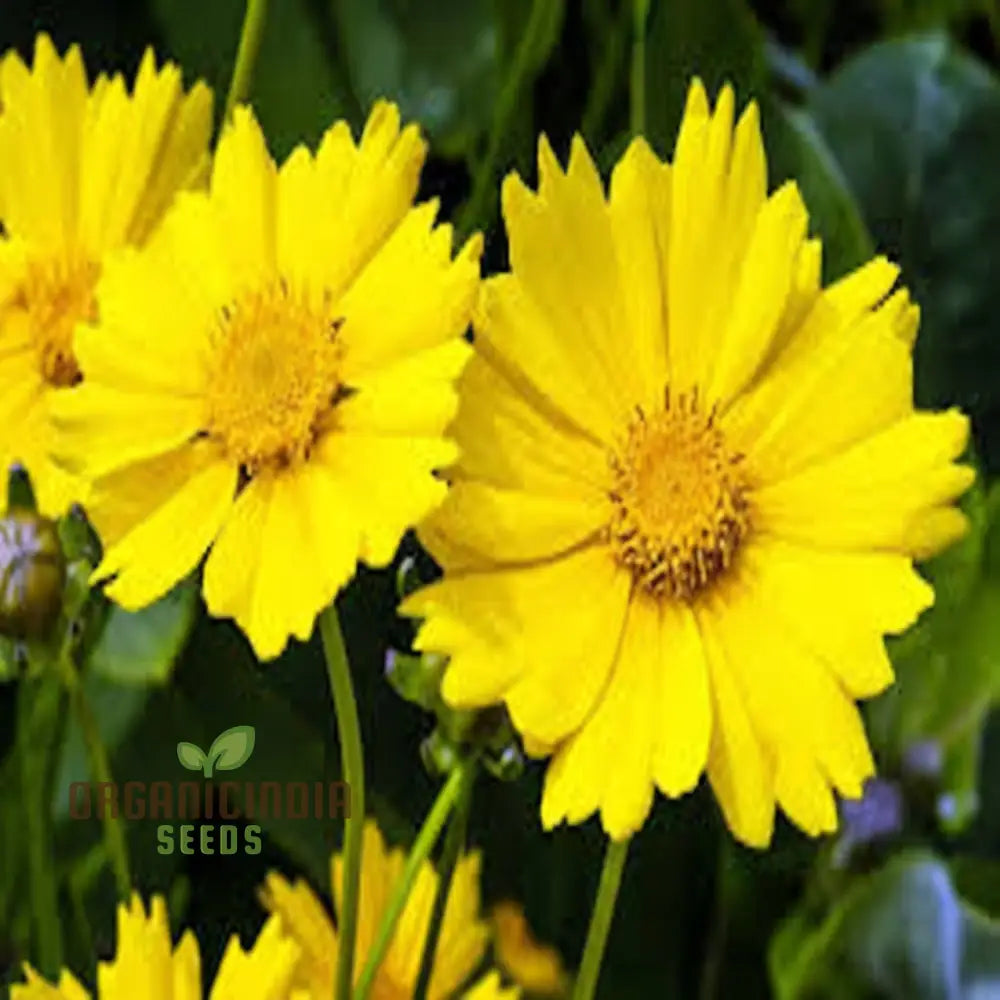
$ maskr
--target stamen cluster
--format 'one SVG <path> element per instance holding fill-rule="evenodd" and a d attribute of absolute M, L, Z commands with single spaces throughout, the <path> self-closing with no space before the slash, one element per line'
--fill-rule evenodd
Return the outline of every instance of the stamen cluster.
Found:
<path fill-rule="evenodd" d="M 730 565 L 749 528 L 747 488 L 741 469 L 742 456 L 729 451 L 716 421 L 716 407 L 705 412 L 700 408 L 697 390 L 671 397 L 669 387 L 664 391 L 663 409 L 652 415 L 637 407 L 620 449 L 609 456 L 613 480 L 609 495 L 614 509 L 607 533 L 617 560 L 633 572 L 637 585 L 656 597 L 688 600 L 707 586 Z"/>

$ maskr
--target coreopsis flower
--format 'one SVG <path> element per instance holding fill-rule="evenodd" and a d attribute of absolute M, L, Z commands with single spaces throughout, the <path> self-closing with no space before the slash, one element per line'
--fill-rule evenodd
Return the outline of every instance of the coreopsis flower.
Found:
<path fill-rule="evenodd" d="M 563 997 L 569 994 L 569 979 L 559 952 L 550 945 L 541 943 L 535 938 L 522 907 L 516 902 L 505 900 L 495 905 L 491 911 L 494 951 L 497 963 L 511 979 L 531 995 L 546 997 Z"/>
<path fill-rule="evenodd" d="M 416 646 L 450 656 L 443 696 L 458 707 L 504 701 L 530 752 L 549 756 L 541 809 L 543 826 L 582 821 L 596 810 L 614 840 L 641 827 L 657 789 L 678 797 L 707 776 L 733 833 L 751 846 L 770 842 L 776 805 L 809 834 L 835 829 L 835 792 L 856 798 L 874 766 L 855 700 L 881 692 L 894 678 L 882 636 L 906 629 L 934 597 L 911 563 L 958 538 L 966 523 L 951 503 L 973 480 L 972 470 L 952 464 L 967 443 L 967 420 L 959 412 L 913 412 L 911 355 L 919 316 L 889 261 L 879 257 L 829 287 L 820 287 L 820 242 L 807 238 L 807 212 L 794 182 L 767 195 L 765 157 L 754 103 L 734 123 L 734 93 L 726 86 L 711 112 L 705 90 L 692 84 L 672 164 L 661 163 L 642 139 L 634 140 L 613 172 L 608 199 L 582 140 L 575 139 L 565 174 L 542 139 L 537 195 L 512 175 L 502 187 L 512 271 L 487 281 L 474 326 L 478 354 L 464 374 L 454 432 L 463 451 L 448 500 L 421 533 L 445 571 L 445 579 L 408 599 L 403 611 L 424 618 Z"/>
<path fill-rule="evenodd" d="M 85 381 L 59 400 L 61 460 L 94 483 L 89 511 L 106 547 L 94 579 L 109 580 L 107 595 L 129 610 L 145 606 L 164 594 L 208 554 L 203 590 L 210 613 L 238 621 L 262 659 L 279 655 L 290 635 L 308 639 L 316 616 L 354 572 L 359 557 L 371 565 L 390 561 L 404 531 L 442 499 L 446 487 L 433 470 L 452 461 L 457 449 L 442 434 L 457 406 L 454 381 L 471 351 L 463 338 L 477 290 L 481 238 L 472 238 L 453 262 L 450 226 L 435 226 L 436 202 L 412 206 L 426 147 L 415 125 L 402 128 L 395 105 L 378 103 L 357 146 L 343 121 L 328 129 L 315 156 L 302 146 L 278 169 L 250 110 L 240 107 L 219 141 L 208 190 L 181 196 L 146 249 L 108 265 L 96 292 L 100 322 L 78 330 L 74 346 Z"/>
<path fill-rule="evenodd" d="M 89 89 L 80 49 L 74 46 L 61 58 L 47 35 L 38 35 L 31 68 L 13 51 L 0 58 L 0 211 L 3 227 L 0 237 L 0 470 L 19 460 L 29 469 L 40 510 L 50 516 L 61 515 L 72 500 L 81 499 L 86 487 L 52 464 L 50 411 L 53 398 L 78 382 L 82 374 L 71 343 L 76 324 L 96 318 L 95 284 L 109 257 L 122 247 L 143 244 L 178 190 L 203 180 L 207 167 L 213 95 L 201 82 L 185 94 L 179 67 L 169 63 L 158 70 L 151 49 L 144 54 L 130 94 L 122 77 L 99 77 Z"/>
<path fill-rule="evenodd" d="M 165 997 L 199 1000 L 203 996 L 201 962 L 198 942 L 189 930 L 173 948 L 163 897 L 153 897 L 148 913 L 136 894 L 128 905 L 120 903 L 117 915 L 117 944 L 114 959 L 98 963 L 96 1000 L 160 1000 Z M 312 1000 L 307 993 L 292 986 L 299 955 L 298 946 L 282 932 L 280 918 L 269 919 L 250 951 L 244 951 L 236 934 L 229 941 L 207 1000 Z M 26 983 L 11 986 L 11 1000 L 88 1000 L 92 996 L 68 970 L 63 971 L 57 984 L 51 986 L 29 967 L 26 971 Z"/>
<path fill-rule="evenodd" d="M 459 995 L 465 1000 L 517 1000 L 521 992 L 517 989 L 503 987 L 499 975 L 493 971 L 459 993 L 478 969 L 487 947 L 490 929 L 480 918 L 479 878 L 481 861 L 478 852 L 462 855 L 455 867 L 434 956 L 427 1000 L 442 1000 Z M 302 956 L 296 982 L 317 997 L 333 996 L 337 955 L 337 931 L 320 899 L 304 881 L 289 882 L 278 873 L 270 873 L 260 893 L 263 906 L 280 917 L 287 931 L 301 948 Z M 385 1000 L 410 1000 L 415 989 L 438 886 L 438 876 L 430 861 L 423 863 L 372 986 L 372 996 Z M 392 891 L 401 876 L 407 858 L 401 849 L 388 850 L 375 821 L 367 820 L 364 829 L 355 962 L 355 974 L 359 975 L 373 944 Z M 335 908 L 339 908 L 343 873 L 342 857 L 336 854 L 330 867 Z"/>

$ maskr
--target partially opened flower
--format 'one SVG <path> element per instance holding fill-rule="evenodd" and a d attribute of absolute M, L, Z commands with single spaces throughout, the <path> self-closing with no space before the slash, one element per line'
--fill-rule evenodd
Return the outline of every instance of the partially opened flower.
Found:
<path fill-rule="evenodd" d="M 211 91 L 201 82 L 185 94 L 179 67 L 168 63 L 158 70 L 151 49 L 144 54 L 130 95 L 122 77 L 99 77 L 89 90 L 80 50 L 75 46 L 60 58 L 47 35 L 39 35 L 30 69 L 13 51 L 0 59 L 0 214 L 4 228 L 0 240 L 0 470 L 18 460 L 28 468 L 41 511 L 50 516 L 61 514 L 72 500 L 81 499 L 84 486 L 53 465 L 48 454 L 51 440 L 50 409 L 53 398 L 82 377 L 71 341 L 76 324 L 96 317 L 95 284 L 107 260 L 120 247 L 144 243 L 178 190 L 204 179 L 207 168 L 212 104 Z"/>
<path fill-rule="evenodd" d="M 148 913 L 137 895 L 127 904 L 120 904 L 117 916 L 117 940 L 115 958 L 98 964 L 96 1000 L 161 1000 L 166 997 L 200 1000 L 203 995 L 201 961 L 197 940 L 189 930 L 173 948 L 163 897 L 153 897 Z M 230 939 L 207 1000 L 312 1000 L 307 992 L 292 987 L 299 956 L 298 946 L 282 932 L 280 918 L 269 919 L 249 953 L 244 951 L 235 935 Z M 30 968 L 26 969 L 26 983 L 11 986 L 11 1000 L 89 1000 L 90 994 L 69 971 L 63 971 L 57 984 L 51 986 Z"/>
<path fill-rule="evenodd" d="M 445 570 L 445 580 L 411 597 L 403 610 L 425 618 L 416 645 L 451 656 L 443 684 L 444 698 L 463 707 L 503 700 L 531 751 L 550 755 L 542 803 L 542 823 L 580 822 L 597 809 L 610 836 L 620 840 L 642 826 L 656 789 L 678 797 L 707 774 L 732 832 L 748 844 L 765 845 L 771 839 L 775 804 L 810 834 L 833 830 L 838 819 L 833 792 L 855 798 L 874 767 L 854 699 L 876 695 L 893 680 L 882 635 L 902 631 L 932 602 L 933 593 L 911 564 L 959 537 L 966 522 L 951 503 L 973 480 L 972 470 L 952 464 L 967 442 L 967 421 L 959 412 L 914 413 L 911 356 L 919 317 L 905 290 L 892 291 L 898 269 L 880 257 L 824 290 L 820 282 L 820 244 L 807 238 L 807 213 L 794 182 L 767 196 L 765 160 L 755 104 L 734 124 L 734 93 L 724 88 L 712 113 L 700 82 L 692 84 L 672 166 L 663 163 L 637 138 L 614 170 L 608 199 L 582 141 L 575 139 L 566 174 L 542 139 L 537 195 L 512 176 L 502 188 L 512 270 L 487 282 L 475 327 L 477 355 L 464 374 L 454 431 L 463 451 L 445 504 L 421 534 Z"/>
<path fill-rule="evenodd" d="M 432 472 L 453 460 L 457 449 L 442 435 L 458 404 L 453 384 L 470 351 L 463 338 L 478 285 L 479 238 L 473 238 L 452 262 L 450 226 L 435 226 L 436 203 L 412 206 L 426 147 L 414 125 L 401 130 L 397 108 L 382 102 L 374 107 L 359 145 L 343 121 L 328 130 L 315 156 L 299 147 L 278 170 L 249 109 L 239 108 L 218 145 L 209 190 L 180 197 L 146 250 L 108 266 L 97 291 L 100 323 L 78 331 L 75 346 L 85 383 L 60 400 L 61 459 L 94 482 L 89 510 L 107 548 L 95 578 L 111 580 L 106 593 L 128 609 L 154 601 L 197 566 L 208 549 L 203 591 L 211 614 L 236 618 L 262 659 L 280 654 L 290 635 L 309 638 L 316 615 L 352 575 L 358 558 L 375 565 L 390 561 L 404 531 L 442 499 L 446 487 Z"/>
<path fill-rule="evenodd" d="M 453 876 L 436 946 L 426 1000 L 447 1000 L 459 994 L 463 1000 L 518 1000 L 519 990 L 502 986 L 498 973 L 489 973 L 468 987 L 485 954 L 490 931 L 480 916 L 480 855 L 471 852 L 459 858 Z M 305 882 L 298 880 L 293 884 L 277 873 L 270 873 L 261 892 L 262 902 L 271 913 L 280 916 L 286 929 L 303 951 L 296 982 L 317 997 L 333 996 L 337 951 L 337 931 L 321 901 Z M 372 986 L 371 996 L 380 1000 L 410 1000 L 416 986 L 438 886 L 438 875 L 429 861 L 423 863 Z M 376 940 L 376 935 L 393 889 L 403 873 L 406 857 L 401 849 L 388 849 L 374 820 L 365 823 L 359 900 L 355 971 L 359 976 Z M 332 860 L 331 875 L 335 906 L 339 911 L 343 878 L 342 858 L 338 855 Z"/>

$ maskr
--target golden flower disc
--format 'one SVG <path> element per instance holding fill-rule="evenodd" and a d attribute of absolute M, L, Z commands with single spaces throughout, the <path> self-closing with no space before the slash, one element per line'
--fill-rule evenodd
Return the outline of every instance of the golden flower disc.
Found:
<path fill-rule="evenodd" d="M 24 280 L 13 300 L 14 307 L 25 310 L 38 354 L 41 373 L 50 387 L 61 388 L 75 385 L 80 379 L 80 370 L 72 350 L 73 333 L 78 323 L 93 321 L 96 317 L 95 285 L 99 274 L 99 266 L 85 257 L 69 257 L 65 259 L 40 259 L 29 263 Z"/>
<path fill-rule="evenodd" d="M 337 335 L 339 324 L 325 305 L 317 309 L 282 281 L 263 291 L 255 290 L 220 312 L 218 327 L 213 333 L 214 360 L 206 403 L 208 436 L 220 443 L 225 453 L 251 475 L 263 467 L 283 467 L 307 457 L 325 417 L 330 413 L 338 395 L 338 372 L 341 350 Z"/>
<path fill-rule="evenodd" d="M 749 527 L 746 486 L 741 475 L 740 455 L 729 450 L 715 421 L 715 408 L 706 413 L 699 407 L 697 391 L 671 398 L 669 389 L 665 390 L 663 410 L 649 416 L 640 408 L 629 426 L 623 446 L 610 457 L 614 483 L 610 494 L 614 509 L 609 532 L 615 558 L 632 572 L 637 583 L 655 597 L 690 598 L 729 566 Z"/>

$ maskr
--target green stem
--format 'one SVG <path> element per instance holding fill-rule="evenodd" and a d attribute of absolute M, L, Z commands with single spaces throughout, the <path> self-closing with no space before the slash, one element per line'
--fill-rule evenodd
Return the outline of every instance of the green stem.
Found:
<path fill-rule="evenodd" d="M 428 858 L 449 816 L 459 799 L 466 781 L 471 762 L 465 761 L 454 769 L 440 791 L 413 844 L 398 882 L 393 889 L 388 906 L 383 914 L 373 945 L 358 981 L 353 1000 L 367 1000 L 379 967 L 391 941 L 397 924 L 422 865 Z"/>
<path fill-rule="evenodd" d="M 631 21 L 627 7 L 623 12 L 624 16 L 619 19 L 603 40 L 598 64 L 581 119 L 581 131 L 592 149 L 597 147 L 606 117 L 614 97 L 627 46 Z"/>
<path fill-rule="evenodd" d="M 517 106 L 522 90 L 531 70 L 532 55 L 539 47 L 538 37 L 546 24 L 546 18 L 551 15 L 550 0 L 534 0 L 526 27 L 513 56 L 512 63 L 497 102 L 488 138 L 486 153 L 476 171 L 470 196 L 459 217 L 458 230 L 466 236 L 484 223 L 483 216 L 495 189 L 495 174 L 502 141 Z"/>
<path fill-rule="evenodd" d="M 465 844 L 469 813 L 477 765 L 474 761 L 469 767 L 447 830 L 439 867 L 439 880 L 421 962 L 421 966 L 413 996 L 415 1000 L 425 1000 L 433 969 L 437 945 L 456 866 Z"/>
<path fill-rule="evenodd" d="M 247 0 L 244 18 L 237 54 L 225 107 L 223 121 L 228 123 L 237 104 L 245 101 L 249 95 L 253 72 L 262 39 L 267 10 L 267 0 Z"/>
<path fill-rule="evenodd" d="M 632 135 L 637 136 L 644 133 L 646 125 L 646 29 L 650 5 L 650 0 L 633 0 L 633 37 L 630 79 L 630 122 Z"/>
<path fill-rule="evenodd" d="M 344 779 L 348 787 L 350 808 L 345 822 L 343 883 L 338 921 L 338 950 L 335 1000 L 349 1000 L 352 988 L 365 810 L 365 783 L 362 740 L 348 657 L 335 605 L 332 604 L 320 614 L 319 622 L 328 675 L 334 702 Z"/>
<path fill-rule="evenodd" d="M 51 786 L 46 779 L 50 770 L 48 757 L 56 752 L 55 731 L 61 705 L 61 688 L 47 674 L 37 683 L 22 681 L 20 686 L 18 712 L 19 754 L 21 762 L 22 797 L 24 804 L 32 935 L 36 948 L 37 969 L 48 978 L 57 979 L 62 965 L 63 950 L 56 878 L 50 830 Z"/>
<path fill-rule="evenodd" d="M 97 783 L 110 785 L 113 781 L 108 754 L 85 692 L 70 650 L 66 649 L 60 654 L 60 670 L 63 683 L 69 695 L 71 708 L 77 720 L 85 745 L 91 779 Z M 127 843 L 121 818 L 110 809 L 102 809 L 102 823 L 105 846 L 116 884 L 120 901 L 127 901 L 131 893 L 131 879 Z"/>
<path fill-rule="evenodd" d="M 573 994 L 573 1000 L 591 1000 L 595 993 L 608 936 L 614 913 L 619 888 L 630 841 L 626 839 L 622 841 L 609 840 L 579 972 Z"/>

